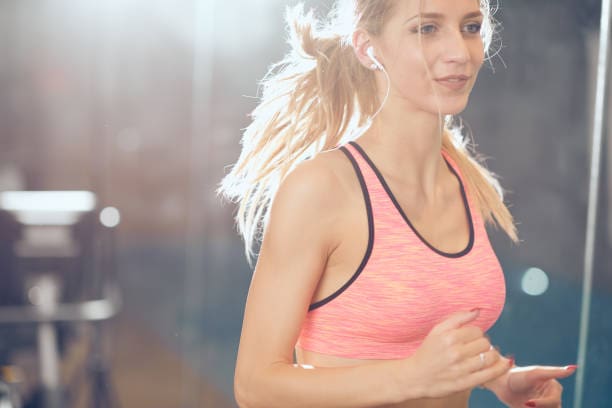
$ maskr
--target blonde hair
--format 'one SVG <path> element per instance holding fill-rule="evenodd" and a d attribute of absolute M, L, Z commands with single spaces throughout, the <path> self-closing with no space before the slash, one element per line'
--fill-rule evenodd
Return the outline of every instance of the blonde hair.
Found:
<path fill-rule="evenodd" d="M 252 113 L 252 122 L 243 133 L 241 154 L 228 175 L 222 181 L 218 191 L 230 200 L 239 203 L 236 218 L 238 229 L 245 241 L 246 256 L 250 261 L 267 222 L 268 209 L 281 181 L 299 162 L 320 152 L 334 148 L 350 136 L 356 128 L 364 126 L 380 105 L 374 74 L 357 60 L 351 42 L 351 36 L 355 29 L 362 28 L 374 36 L 380 33 L 396 0 L 339 0 L 332 11 L 327 26 L 319 25 L 312 12 L 305 14 L 301 4 L 287 11 L 291 51 L 283 60 L 272 67 L 262 82 L 263 94 L 260 103 Z M 470 153 L 460 127 L 453 127 L 453 118 L 447 115 L 443 135 L 443 148 L 458 165 L 485 221 L 500 228 L 516 243 L 518 239 L 512 216 L 503 201 L 503 191 L 495 175 L 486 169 L 474 155 Z M 479 0 L 485 20 L 481 30 L 487 52 L 492 42 L 495 27 L 488 0 Z"/>

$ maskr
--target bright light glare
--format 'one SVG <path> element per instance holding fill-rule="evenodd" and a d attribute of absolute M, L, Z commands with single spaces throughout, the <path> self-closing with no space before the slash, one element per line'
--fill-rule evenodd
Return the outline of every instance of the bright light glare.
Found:
<path fill-rule="evenodd" d="M 527 270 L 524 274 L 522 280 L 521 285 L 524 292 L 532 296 L 538 296 L 544 294 L 548 290 L 549 284 L 549 279 L 546 273 L 542 270 L 538 268 L 532 267 Z"/>
<path fill-rule="evenodd" d="M 77 222 L 79 218 L 79 213 L 71 212 L 49 211 L 16 211 L 16 219 L 21 223 L 25 225 L 38 225 L 61 226 L 68 226 Z"/>
<path fill-rule="evenodd" d="M 7 191 L 0 193 L 0 209 L 14 213 L 18 221 L 26 225 L 60 225 L 64 226 L 73 224 L 78 221 L 82 213 L 92 211 L 96 205 L 96 198 L 94 194 L 88 191 Z"/>
<path fill-rule="evenodd" d="M 102 225 L 109 228 L 113 228 L 119 225 L 121 219 L 120 214 L 117 208 L 113 207 L 105 207 L 100 213 L 99 219 Z"/>
<path fill-rule="evenodd" d="M 87 191 L 7 191 L 0 194 L 0 208 L 7 211 L 26 212 L 32 211 L 51 212 L 87 212 L 94 209 L 96 202 L 95 195 Z"/>

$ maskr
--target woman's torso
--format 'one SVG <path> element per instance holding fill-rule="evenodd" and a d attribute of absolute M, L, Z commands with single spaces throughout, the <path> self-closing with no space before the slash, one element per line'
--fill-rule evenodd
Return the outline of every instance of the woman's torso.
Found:
<path fill-rule="evenodd" d="M 329 297 L 352 278 L 363 259 L 369 243 L 369 226 L 363 190 L 357 177 L 353 166 L 341 151 L 337 150 L 323 154 L 320 160 L 336 174 L 343 185 L 334 194 L 338 195 L 338 207 L 333 210 L 337 212 L 338 222 L 338 231 L 333 232 L 340 237 L 338 245 L 329 256 L 326 266 L 312 299 L 313 304 Z M 470 222 L 461 193 L 461 186 L 458 179 L 448 170 L 442 179 L 440 200 L 432 205 L 425 205 L 414 192 L 404 188 L 394 180 L 386 179 L 397 201 L 415 229 L 428 244 L 445 253 L 459 253 L 467 247 L 471 240 Z M 329 367 L 362 364 L 367 364 L 373 359 L 360 359 L 340 357 L 304 349 L 297 345 L 296 350 L 297 363 L 320 367 Z M 396 408 L 467 408 L 470 390 L 446 398 L 412 401 L 392 406 Z"/>

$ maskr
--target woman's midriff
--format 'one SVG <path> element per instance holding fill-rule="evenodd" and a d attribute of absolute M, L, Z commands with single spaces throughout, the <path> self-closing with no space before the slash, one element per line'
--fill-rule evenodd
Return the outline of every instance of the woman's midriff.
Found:
<path fill-rule="evenodd" d="M 383 405 L 377 408 L 468 408 L 468 404 L 471 392 L 471 390 L 467 390 L 447 397 L 431 399 L 432 398 L 408 401 L 400 404 Z M 310 365 L 314 367 L 331 367 L 352 366 L 360 364 L 367 364 L 369 360 L 347 359 L 313 352 L 296 347 L 296 356 L 298 364 Z"/>

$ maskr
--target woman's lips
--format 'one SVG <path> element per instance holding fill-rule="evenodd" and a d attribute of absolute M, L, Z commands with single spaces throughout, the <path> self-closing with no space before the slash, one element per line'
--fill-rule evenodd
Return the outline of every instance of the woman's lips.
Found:
<path fill-rule="evenodd" d="M 461 75 L 462 76 L 451 76 L 438 79 L 436 81 L 442 85 L 450 89 L 455 90 L 460 90 L 464 88 L 468 82 L 469 78 L 470 77 Z"/>

